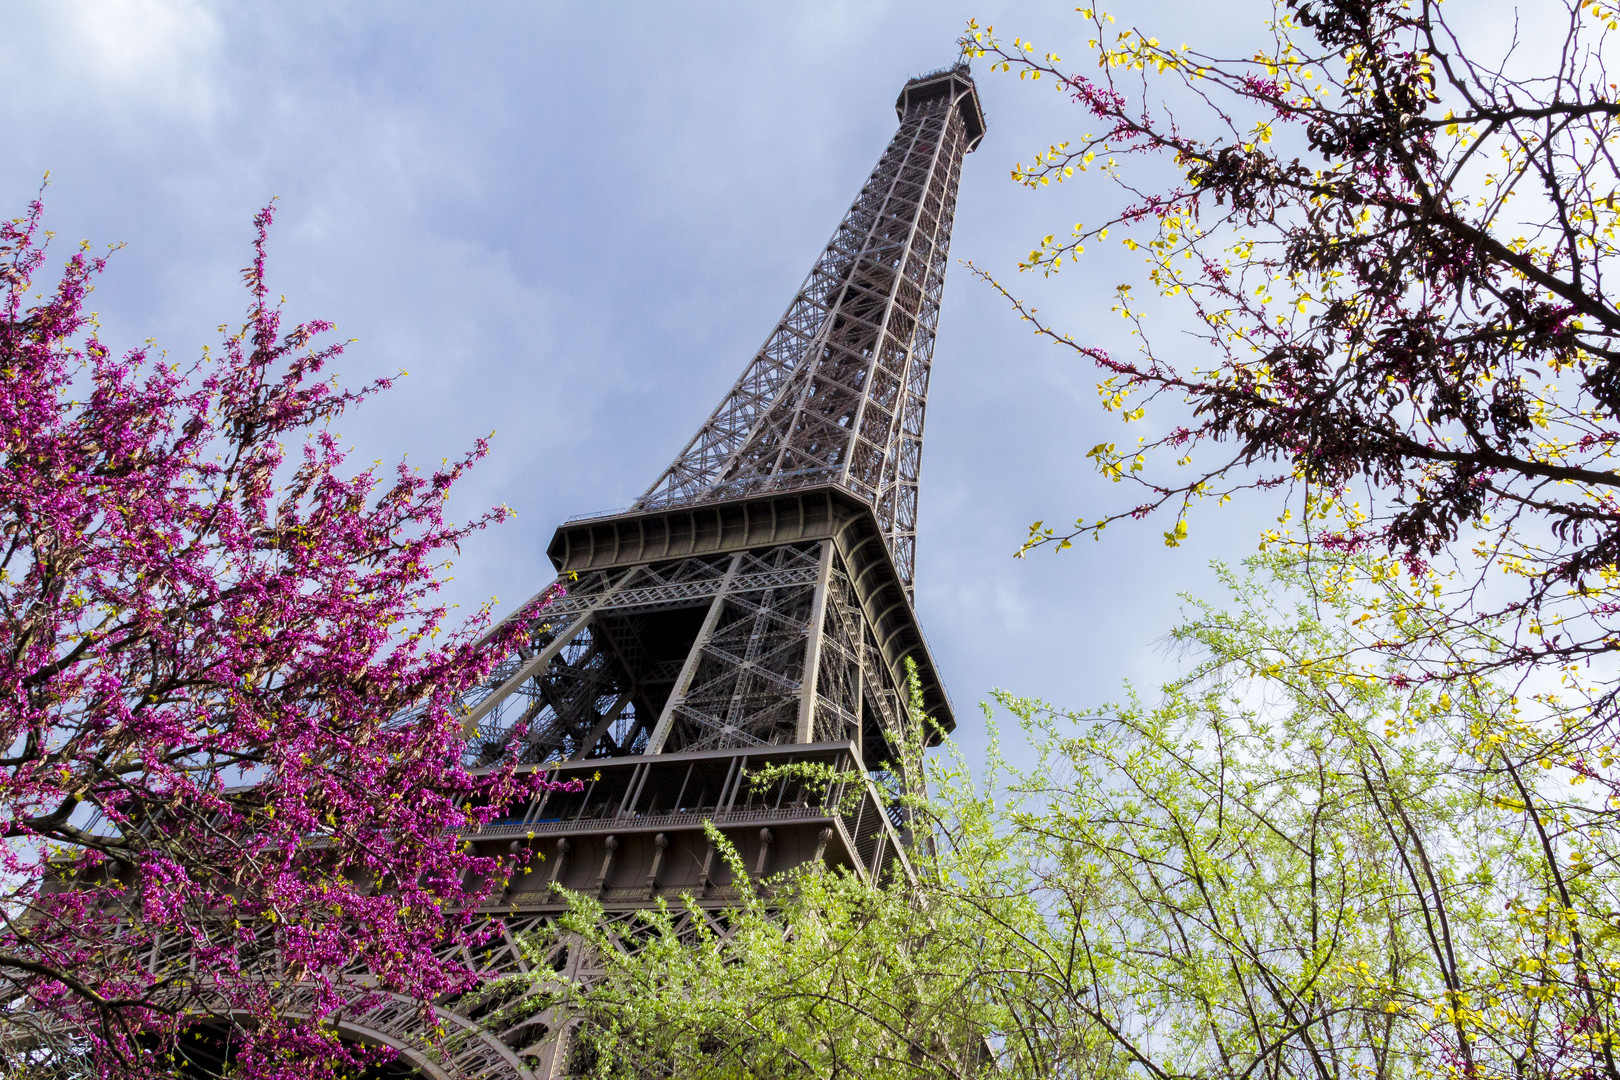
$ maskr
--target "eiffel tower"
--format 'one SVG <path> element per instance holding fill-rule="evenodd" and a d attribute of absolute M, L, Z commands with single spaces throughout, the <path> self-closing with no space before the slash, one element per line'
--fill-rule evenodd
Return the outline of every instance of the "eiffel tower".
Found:
<path fill-rule="evenodd" d="M 900 126 L 788 308 L 717 409 L 645 493 L 626 509 L 567 520 L 548 546 L 559 581 L 513 615 L 528 628 L 527 641 L 466 699 L 468 764 L 484 768 L 512 762 L 584 781 L 583 791 L 544 794 L 471 838 L 486 853 L 533 847 L 542 858 L 489 904 L 506 930 L 475 962 L 496 973 L 546 969 L 589 977 L 562 945 L 538 960 L 517 941 L 565 908 L 561 888 L 597 896 L 611 920 L 664 899 L 692 895 L 717 926 L 749 881 L 812 862 L 877 879 L 906 861 L 908 822 L 895 801 L 899 749 L 908 729 L 908 664 L 914 664 L 926 712 L 947 731 L 956 723 L 913 606 L 918 481 L 928 386 L 960 169 L 986 132 L 982 110 L 965 64 L 908 80 L 895 103 Z M 449 1056 L 432 1054 L 413 1033 L 421 1014 L 404 1001 L 344 1025 L 352 1036 L 396 1047 L 417 1073 L 444 1078 L 548 1078 L 573 1072 L 569 1038 L 548 1014 L 501 1025 L 499 997 L 453 1004 L 440 1012 L 453 1037 Z M 860 782 L 782 781 L 762 789 L 747 778 L 773 765 L 824 764 Z M 750 871 L 737 881 L 706 836 L 704 822 L 715 823 Z"/>

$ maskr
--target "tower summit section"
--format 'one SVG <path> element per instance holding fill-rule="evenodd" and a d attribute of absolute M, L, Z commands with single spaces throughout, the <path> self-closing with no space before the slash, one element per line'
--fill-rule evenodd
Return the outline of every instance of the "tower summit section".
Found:
<path fill-rule="evenodd" d="M 567 521 L 548 547 L 567 594 L 536 612 L 528 605 L 516 617 L 531 622 L 528 645 L 506 659 L 486 686 L 468 698 L 471 764 L 560 762 L 795 745 L 851 744 L 867 769 L 879 769 L 906 723 L 905 662 L 916 662 L 928 712 L 948 730 L 955 722 L 912 607 L 918 485 L 928 386 L 962 160 L 983 138 L 986 122 L 965 64 L 909 80 L 896 102 L 900 126 L 787 310 L 728 394 L 652 487 L 626 511 Z"/>
<path fill-rule="evenodd" d="M 907 587 L 913 576 L 918 476 L 928 380 L 961 162 L 983 137 L 984 123 L 972 82 L 961 68 L 908 82 L 896 104 L 902 125 L 787 311 L 735 386 L 668 469 L 636 504 L 641 509 L 725 500 L 755 493 L 834 483 L 869 503 Z"/>

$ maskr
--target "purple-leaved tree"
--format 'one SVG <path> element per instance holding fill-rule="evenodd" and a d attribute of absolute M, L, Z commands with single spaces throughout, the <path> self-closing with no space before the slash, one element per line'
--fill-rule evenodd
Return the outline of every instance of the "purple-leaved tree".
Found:
<path fill-rule="evenodd" d="M 487 611 L 452 630 L 435 595 L 446 553 L 506 513 L 500 508 L 459 526 L 444 519 L 445 497 L 485 444 L 436 473 L 349 471 L 328 422 L 389 382 L 343 391 L 320 374 L 342 345 L 318 345 L 324 322 L 284 328 L 264 277 L 269 208 L 257 216 L 245 325 L 193 364 L 171 364 L 141 348 L 121 354 L 100 340 L 84 304 L 105 260 L 80 249 L 51 284 L 35 282 L 45 257 L 37 201 L 24 217 L 0 225 L 0 830 L 0 1001 L 0 1071 L 68 1053 L 101 1075 L 166 1075 L 178 1038 L 207 1021 L 244 1077 L 323 1076 L 379 1056 L 337 1041 L 333 1024 L 393 994 L 428 1004 L 474 980 L 457 947 L 477 934 L 476 901 L 510 869 L 467 850 L 461 835 L 516 790 L 512 775 L 472 776 L 459 765 L 459 695 L 520 632 L 517 621 L 486 635 Z"/>
<path fill-rule="evenodd" d="M 1143 497 L 1058 528 L 1038 521 L 1026 545 L 1063 547 L 1120 519 L 1168 513 L 1167 544 L 1184 541 L 1189 506 L 1249 488 L 1292 491 L 1287 524 L 1266 539 L 1388 556 L 1382 570 L 1407 632 L 1380 644 L 1404 651 L 1413 678 L 1453 681 L 1500 669 L 1591 671 L 1585 699 L 1604 715 L 1617 687 L 1609 662 L 1620 645 L 1620 466 L 1620 311 L 1604 283 L 1616 257 L 1620 202 L 1620 72 L 1613 72 L 1620 22 L 1613 0 L 1539 0 L 1486 15 L 1433 0 L 1277 0 L 1251 46 L 1225 58 L 1118 22 L 1099 8 L 1077 12 L 1089 65 L 1071 67 L 1055 54 L 973 25 L 963 43 L 971 54 L 1071 97 L 1087 133 L 1045 148 L 1013 178 L 1035 188 L 1076 181 L 1117 184 L 1119 201 L 1090 220 L 1043 239 L 1021 268 L 1050 274 L 1098 244 L 1120 244 L 1145 262 L 1145 290 L 1120 286 L 1114 308 L 1140 337 L 1139 356 L 1118 356 L 1047 325 L 1023 302 L 1014 303 L 1038 330 L 1097 365 L 1104 407 L 1149 429 L 1144 438 L 1098 442 L 1087 453 L 1109 478 L 1141 485 Z M 1161 320 L 1171 311 L 1190 315 L 1191 338 L 1175 335 Z"/>

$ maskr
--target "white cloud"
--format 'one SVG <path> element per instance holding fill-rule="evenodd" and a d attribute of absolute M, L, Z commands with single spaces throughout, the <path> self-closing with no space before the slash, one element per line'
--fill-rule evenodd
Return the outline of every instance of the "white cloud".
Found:
<path fill-rule="evenodd" d="M 84 104 L 118 112 L 153 110 L 201 120 L 212 114 L 217 102 L 213 75 L 222 45 L 223 31 L 210 6 L 197 0 L 22 0 L 0 17 L 0 50 L 0 67 L 10 84 L 58 102 L 82 95 L 92 98 Z"/>

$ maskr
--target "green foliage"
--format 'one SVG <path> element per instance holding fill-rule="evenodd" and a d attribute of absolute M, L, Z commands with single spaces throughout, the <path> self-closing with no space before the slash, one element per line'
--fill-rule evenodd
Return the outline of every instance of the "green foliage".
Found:
<path fill-rule="evenodd" d="M 1007 820 L 1033 842 L 1040 891 L 1052 896 L 1051 940 L 1088 957 L 1084 981 L 1064 990 L 1075 1020 L 1106 1028 L 1140 1071 L 1154 1076 L 1341 1075 L 1356 1069 L 1375 1076 L 1613 1074 L 1610 1055 L 1615 956 L 1607 926 L 1616 880 L 1603 847 L 1602 807 L 1580 803 L 1568 781 L 1523 756 L 1536 753 L 1535 729 L 1517 721 L 1514 696 L 1482 682 L 1456 697 L 1431 688 L 1402 688 L 1394 670 L 1366 672 L 1345 629 L 1360 608 L 1347 593 L 1338 606 L 1285 608 L 1278 598 L 1302 582 L 1299 568 L 1283 558 L 1255 559 L 1249 576 L 1227 576 L 1235 604 L 1231 613 L 1200 605 L 1173 637 L 1203 660 L 1150 706 L 1134 695 L 1104 718 L 1085 720 L 1019 698 L 1001 698 L 1033 736 L 1040 762 L 1011 781 L 1026 803 Z"/>
<path fill-rule="evenodd" d="M 570 1009 L 582 1020 L 588 1050 L 573 1062 L 603 1076 L 758 1077 L 854 1076 L 876 1078 L 973 1077 L 991 1074 L 995 1055 L 985 1035 L 1006 1025 L 1004 983 L 1022 993 L 1025 976 L 1001 970 L 998 939 L 984 931 L 981 916 L 1015 927 L 1040 922 L 1023 862 L 1009 847 L 1017 839 L 998 834 L 992 804 L 975 792 L 969 771 L 957 757 L 933 761 L 929 776 L 939 796 L 933 803 L 916 793 L 901 796 L 915 812 L 919 843 L 910 856 L 914 877 L 901 872 L 874 885 L 851 873 L 799 870 L 768 879 L 717 921 L 692 904 L 649 912 L 634 931 L 608 922 L 592 901 L 579 897 L 562 930 L 588 943 L 604 967 L 599 979 L 575 989 Z M 735 851 L 711 825 L 711 836 L 740 880 L 747 874 Z M 965 918 L 953 898 L 962 891 L 982 902 L 980 918 Z M 927 817 L 940 806 L 951 807 L 949 818 Z"/>

